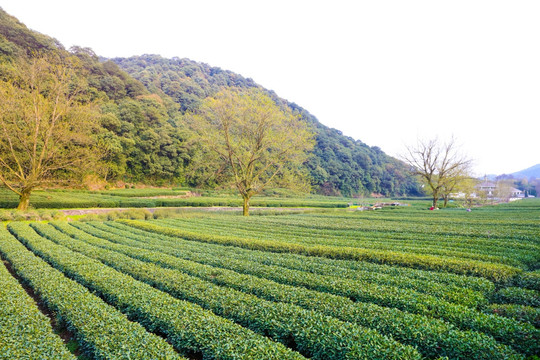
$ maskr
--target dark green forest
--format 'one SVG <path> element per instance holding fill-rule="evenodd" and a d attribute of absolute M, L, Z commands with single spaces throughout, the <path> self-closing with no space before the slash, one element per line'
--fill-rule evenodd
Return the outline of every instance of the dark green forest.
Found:
<path fill-rule="evenodd" d="M 223 87 L 259 87 L 268 93 L 275 101 L 291 108 L 300 114 L 302 120 L 310 123 L 316 134 L 316 146 L 310 159 L 306 165 L 310 171 L 312 184 L 317 192 L 328 195 L 349 195 L 379 193 L 386 195 L 419 195 L 418 182 L 408 174 L 407 169 L 403 163 L 387 155 L 379 147 L 370 147 L 358 140 L 345 136 L 338 130 L 330 128 L 322 124 L 306 110 L 298 105 L 280 98 L 272 91 L 263 88 L 252 80 L 232 72 L 187 59 L 176 58 L 167 59 L 157 55 L 144 55 L 128 58 L 111 59 L 132 76 L 143 83 L 148 90 L 163 97 L 168 96 L 177 104 L 180 113 L 195 109 L 202 99 L 213 94 Z"/>
<path fill-rule="evenodd" d="M 188 128 L 184 120 L 185 113 L 196 109 L 204 98 L 228 87 L 249 88 L 256 87 L 265 91 L 281 106 L 288 106 L 301 116 L 299 121 L 307 121 L 316 133 L 316 145 L 306 165 L 309 170 L 313 191 L 327 195 L 368 195 L 373 193 L 387 195 L 419 195 L 421 191 L 417 180 L 409 174 L 404 163 L 387 155 L 379 147 L 371 147 L 322 124 L 306 110 L 298 105 L 279 98 L 275 93 L 236 73 L 191 60 L 178 58 L 167 59 L 157 55 L 146 55 L 127 58 L 104 59 L 98 56 L 90 48 L 76 47 L 65 49 L 57 40 L 29 29 L 16 19 L 0 9 L 0 78 L 5 81 L 10 75 L 10 68 L 15 62 L 27 60 L 40 54 L 53 53 L 61 57 L 76 57 L 82 66 L 80 76 L 86 77 L 89 88 L 88 93 L 101 104 L 100 131 L 96 135 L 107 150 L 103 166 L 98 170 L 99 176 L 110 182 L 120 181 L 158 185 L 176 184 L 198 187 L 216 187 L 222 184 L 197 175 L 193 169 L 201 169 L 198 153 L 197 138 Z"/>

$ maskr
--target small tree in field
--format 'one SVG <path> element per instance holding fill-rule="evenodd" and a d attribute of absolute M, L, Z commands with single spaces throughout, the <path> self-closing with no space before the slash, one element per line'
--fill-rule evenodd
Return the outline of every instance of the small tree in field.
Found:
<path fill-rule="evenodd" d="M 411 166 L 413 173 L 421 177 L 433 196 L 432 206 L 436 209 L 439 198 L 443 195 L 445 200 L 445 207 L 450 193 L 455 190 L 462 181 L 467 178 L 468 170 L 472 161 L 459 153 L 453 137 L 448 143 L 441 143 L 436 139 L 425 141 L 418 141 L 417 145 L 413 147 L 407 147 L 407 153 L 402 159 Z"/>
<path fill-rule="evenodd" d="M 48 182 L 66 179 L 91 167 L 100 156 L 92 136 L 98 123 L 95 108 L 89 101 L 84 101 L 82 96 L 85 85 L 77 76 L 69 59 L 62 60 L 52 57 L 34 58 L 31 63 L 21 63 L 16 66 L 10 80 L 0 81 L 0 181 L 19 196 L 18 210 L 27 210 L 31 193 L 33 189 Z"/>
<path fill-rule="evenodd" d="M 313 135 L 306 123 L 302 121 L 287 108 L 281 108 L 267 95 L 259 90 L 252 89 L 246 91 L 234 90 L 221 92 L 212 97 L 207 98 L 197 112 L 188 115 L 193 128 L 200 136 L 200 143 L 207 151 L 206 164 L 211 164 L 212 154 L 214 158 L 214 168 L 222 174 L 226 172 L 230 174 L 231 180 L 243 199 L 243 214 L 248 217 L 250 198 L 272 184 L 283 187 L 297 187 L 306 183 L 303 174 L 303 165 L 307 158 L 307 152 L 314 147 Z"/>

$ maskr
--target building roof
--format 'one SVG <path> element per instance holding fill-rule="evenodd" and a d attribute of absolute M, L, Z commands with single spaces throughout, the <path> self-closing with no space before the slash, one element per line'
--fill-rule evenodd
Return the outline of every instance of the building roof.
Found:
<path fill-rule="evenodd" d="M 491 187 L 495 188 L 496 186 L 497 188 L 497 184 L 489 181 L 485 181 L 481 183 L 478 186 L 482 188 Z"/>

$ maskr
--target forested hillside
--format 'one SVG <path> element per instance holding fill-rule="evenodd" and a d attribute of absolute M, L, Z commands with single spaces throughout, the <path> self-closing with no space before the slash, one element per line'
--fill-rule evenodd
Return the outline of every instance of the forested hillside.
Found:
<path fill-rule="evenodd" d="M 107 148 L 107 153 L 104 166 L 99 170 L 99 175 L 107 180 L 124 180 L 132 182 L 175 183 L 184 181 L 184 169 L 189 161 L 189 152 L 185 145 L 187 137 L 186 131 L 181 128 L 176 107 L 169 107 L 164 99 L 151 93 L 138 81 L 123 71 L 112 61 L 100 61 L 91 49 L 78 47 L 67 50 L 56 40 L 28 29 L 16 19 L 0 9 L 0 70 L 2 79 L 7 80 L 11 77 L 11 70 L 17 62 L 29 61 L 32 57 L 46 55 L 64 58 L 77 56 L 80 64 L 79 76 L 86 78 L 89 88 L 89 92 L 99 103 L 102 110 L 101 123 L 101 132 L 97 135 Z"/>
<path fill-rule="evenodd" d="M 204 98 L 226 87 L 261 87 L 252 80 L 222 69 L 186 59 L 166 59 L 156 55 L 147 55 L 129 58 L 111 60 L 100 58 L 89 48 L 76 47 L 66 50 L 57 40 L 31 30 L 14 18 L 0 9 L 0 80 L 9 80 L 14 63 L 30 60 L 34 56 L 49 54 L 62 58 L 76 57 L 80 65 L 79 76 L 84 77 L 88 85 L 88 93 L 101 107 L 100 130 L 96 135 L 107 150 L 103 166 L 96 170 L 100 178 L 111 181 L 143 182 L 153 184 L 179 184 L 193 186 L 220 185 L 204 183 L 190 170 L 197 161 L 201 161 L 197 155 L 197 140 L 187 127 L 183 119 L 185 112 L 196 108 Z M 377 147 L 370 147 L 360 141 L 344 136 L 340 131 L 326 127 L 304 109 L 279 97 L 273 92 L 266 90 L 278 104 L 290 107 L 301 115 L 301 121 L 309 122 L 316 133 L 316 145 L 312 155 L 306 165 L 309 170 L 314 191 L 330 195 L 336 194 L 349 195 L 377 193 L 388 195 L 414 195 L 419 193 L 418 182 L 407 174 L 404 163 L 388 156 Z"/>
<path fill-rule="evenodd" d="M 151 92 L 170 97 L 176 102 L 181 113 L 195 109 L 203 98 L 216 92 L 223 87 L 258 87 L 265 90 L 275 101 L 291 108 L 301 114 L 303 120 L 311 123 L 316 133 L 316 145 L 312 156 L 307 164 L 310 171 L 312 184 L 318 192 L 329 195 L 338 194 L 348 195 L 378 193 L 389 195 L 419 194 L 418 182 L 409 176 L 403 163 L 387 155 L 379 147 L 370 147 L 360 141 L 345 136 L 338 130 L 330 128 L 322 124 L 312 115 L 300 106 L 280 98 L 272 91 L 264 89 L 249 78 L 245 78 L 235 73 L 192 60 L 179 58 L 167 59 L 157 55 L 144 55 L 128 58 L 111 59 L 131 75 L 143 83 Z"/>

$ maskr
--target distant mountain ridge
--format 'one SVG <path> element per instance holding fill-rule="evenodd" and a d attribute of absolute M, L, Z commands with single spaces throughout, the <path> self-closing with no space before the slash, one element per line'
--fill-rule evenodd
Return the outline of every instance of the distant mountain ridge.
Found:
<path fill-rule="evenodd" d="M 540 163 L 525 169 L 510 174 L 516 178 L 536 178 L 540 179 Z"/>

